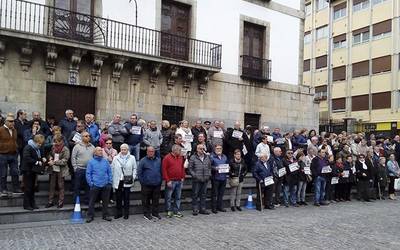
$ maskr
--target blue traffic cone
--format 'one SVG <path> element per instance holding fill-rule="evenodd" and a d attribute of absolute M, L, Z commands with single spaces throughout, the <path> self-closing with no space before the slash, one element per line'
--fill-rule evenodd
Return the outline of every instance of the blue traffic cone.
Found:
<path fill-rule="evenodd" d="M 79 224 L 84 223 L 84 221 L 82 217 L 81 210 L 80 201 L 79 196 L 77 196 L 73 214 L 72 213 L 71 220 L 70 218 L 71 223 L 75 224 Z"/>
<path fill-rule="evenodd" d="M 255 207 L 253 203 L 253 197 L 251 191 L 248 196 L 246 207 L 246 209 L 255 209 Z"/>

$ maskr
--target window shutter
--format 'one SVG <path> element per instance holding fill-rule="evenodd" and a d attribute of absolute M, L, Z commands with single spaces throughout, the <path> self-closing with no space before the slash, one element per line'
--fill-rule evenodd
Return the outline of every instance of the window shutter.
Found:
<path fill-rule="evenodd" d="M 348 3 L 345 2 L 341 3 L 337 5 L 336 5 L 333 7 L 334 11 L 340 10 L 346 8 L 347 4 Z"/>
<path fill-rule="evenodd" d="M 372 94 L 372 109 L 380 109 L 391 108 L 391 92 L 383 92 L 381 93 L 376 93 Z"/>
<path fill-rule="evenodd" d="M 392 26 L 392 19 L 384 21 L 383 22 L 377 23 L 373 25 L 373 36 L 379 35 L 379 34 L 391 32 Z"/>
<path fill-rule="evenodd" d="M 369 95 L 362 95 L 358 96 L 353 96 L 352 99 L 352 111 L 357 111 L 368 110 L 369 108 Z"/>
<path fill-rule="evenodd" d="M 333 37 L 333 41 L 334 43 L 344 41 L 346 41 L 346 34 L 343 34 Z"/>
<path fill-rule="evenodd" d="M 370 31 L 369 30 L 369 26 L 355 30 L 352 32 L 353 36 L 366 32 Z"/>
<path fill-rule="evenodd" d="M 339 67 L 333 68 L 333 81 L 338 81 L 345 80 L 346 78 L 346 66 L 343 66 Z"/>
<path fill-rule="evenodd" d="M 327 67 L 327 55 L 325 55 L 323 56 L 317 57 L 316 60 L 316 69 L 324 68 Z"/>
<path fill-rule="evenodd" d="M 332 99 L 332 110 L 342 110 L 346 108 L 346 99 L 344 98 L 335 98 L 337 99 Z"/>
<path fill-rule="evenodd" d="M 391 56 L 389 55 L 390 56 L 386 56 L 372 59 L 372 73 L 375 74 L 377 73 L 391 71 Z"/>
<path fill-rule="evenodd" d="M 322 85 L 324 86 L 319 86 L 315 87 L 315 93 L 327 92 L 327 85 Z"/>
<path fill-rule="evenodd" d="M 352 76 L 353 78 L 363 76 L 369 75 L 369 60 L 365 61 L 364 61 L 352 64 Z"/>
<path fill-rule="evenodd" d="M 353 6 L 358 4 L 359 3 L 366 1 L 367 0 L 353 0 Z"/>
<path fill-rule="evenodd" d="M 303 66 L 303 70 L 304 72 L 309 71 L 310 71 L 310 59 L 306 59 L 308 60 L 304 60 Z"/>

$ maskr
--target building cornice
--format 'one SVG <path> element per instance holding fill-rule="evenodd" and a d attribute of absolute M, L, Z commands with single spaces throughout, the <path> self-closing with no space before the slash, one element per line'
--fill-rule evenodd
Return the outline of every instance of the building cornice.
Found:
<path fill-rule="evenodd" d="M 273 1 L 257 0 L 244 0 L 244 1 L 248 2 L 267 8 L 284 14 L 301 19 L 305 20 L 305 15 L 304 11 L 299 10 Z"/>

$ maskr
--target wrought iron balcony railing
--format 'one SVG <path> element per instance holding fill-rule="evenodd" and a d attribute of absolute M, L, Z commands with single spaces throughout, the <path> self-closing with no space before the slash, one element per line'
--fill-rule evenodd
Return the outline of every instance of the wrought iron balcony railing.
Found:
<path fill-rule="evenodd" d="M 62 38 L 67 40 L 91 44 L 98 46 L 151 56 L 154 57 L 166 58 L 219 69 L 221 68 L 221 61 L 222 45 L 167 33 L 142 27 L 116 21 L 100 17 L 94 16 L 21 0 L 0 0 L 0 29 L 34 34 L 42 36 Z"/>
<path fill-rule="evenodd" d="M 263 82 L 267 82 L 271 81 L 271 64 L 272 64 L 271 60 L 254 57 L 246 55 L 242 55 L 241 57 L 242 69 L 241 77 L 244 78 Z"/>

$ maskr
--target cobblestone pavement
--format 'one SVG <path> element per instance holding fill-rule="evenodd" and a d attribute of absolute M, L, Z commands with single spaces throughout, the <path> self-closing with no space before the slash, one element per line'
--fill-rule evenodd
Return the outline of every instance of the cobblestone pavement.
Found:
<path fill-rule="evenodd" d="M 97 217 L 91 224 L 72 225 L 65 221 L 50 222 L 16 225 L 1 225 L 0 230 L 0 243 L 1 249 L 145 249 L 319 249 L 400 249 L 400 201 L 381 201 L 366 203 L 354 201 L 350 203 L 338 203 L 319 208 L 312 206 L 297 208 L 279 208 L 274 211 L 267 211 L 259 212 L 254 210 L 239 212 L 218 213 L 217 215 L 201 215 L 194 217 L 187 211 L 184 218 L 164 218 L 160 221 L 154 222 L 145 221 L 141 216 L 135 215 L 126 220 L 120 219 L 106 222 Z"/>

